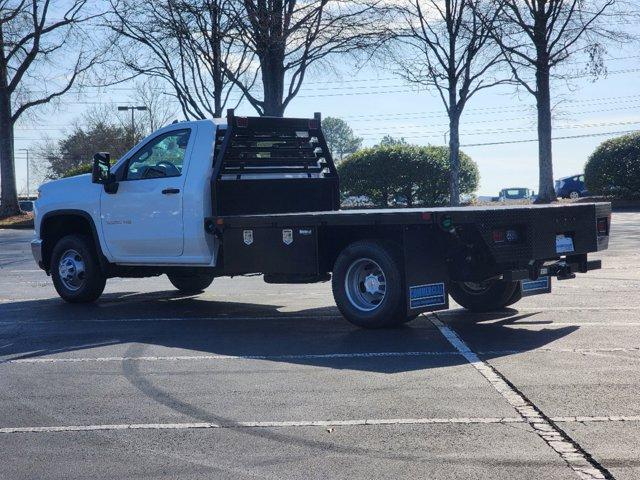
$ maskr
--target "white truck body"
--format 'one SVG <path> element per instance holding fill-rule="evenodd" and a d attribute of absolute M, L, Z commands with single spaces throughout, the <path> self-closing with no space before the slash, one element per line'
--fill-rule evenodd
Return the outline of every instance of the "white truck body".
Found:
<path fill-rule="evenodd" d="M 551 276 L 563 281 L 601 267 L 600 260 L 588 260 L 588 254 L 608 248 L 611 206 L 605 203 L 572 205 L 520 205 L 496 207 L 478 207 L 341 210 L 338 172 L 321 129 L 320 113 L 311 118 L 236 117 L 231 109 L 226 119 L 175 123 L 149 135 L 112 166 L 107 154 L 96 154 L 91 174 L 60 180 L 41 185 L 35 207 L 36 238 L 31 242 L 35 260 L 51 277 L 60 297 L 72 303 L 85 303 L 99 299 L 108 278 L 165 275 L 178 290 L 193 295 L 208 287 L 216 277 L 263 273 L 266 283 L 311 283 L 331 280 L 334 297 L 343 316 L 356 325 L 372 329 L 403 324 L 421 313 L 449 308 L 449 295 L 466 308 L 485 312 L 514 304 L 523 296 L 551 292 Z"/>

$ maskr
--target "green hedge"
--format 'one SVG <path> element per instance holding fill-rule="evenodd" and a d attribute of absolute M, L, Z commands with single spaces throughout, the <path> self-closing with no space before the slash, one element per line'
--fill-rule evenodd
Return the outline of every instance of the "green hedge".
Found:
<path fill-rule="evenodd" d="M 587 189 L 593 194 L 612 196 L 624 199 L 640 199 L 640 132 L 608 140 L 599 145 L 589 158 L 585 167 L 585 180 Z"/>
<path fill-rule="evenodd" d="M 75 176 L 93 172 L 92 171 L 92 164 L 88 163 L 84 163 L 86 164 L 81 164 L 66 171 L 62 176 L 63 178 Z"/>
<path fill-rule="evenodd" d="M 393 206 L 400 203 L 410 206 L 433 206 L 446 205 L 449 200 L 449 150 L 445 147 L 427 146 L 396 145 L 392 146 L 380 146 L 359 150 L 338 166 L 341 182 L 342 197 L 350 197 L 367 196 L 375 206 L 382 207 Z M 462 194 L 472 193 L 478 187 L 479 175 L 477 166 L 466 153 L 460 152 L 461 169 L 460 178 L 460 189 Z"/>

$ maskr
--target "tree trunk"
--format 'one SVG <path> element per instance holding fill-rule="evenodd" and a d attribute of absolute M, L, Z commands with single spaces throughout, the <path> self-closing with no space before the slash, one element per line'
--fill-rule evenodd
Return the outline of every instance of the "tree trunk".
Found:
<path fill-rule="evenodd" d="M 222 51 L 221 49 L 222 35 L 220 31 L 220 11 L 217 2 L 214 2 L 209 8 L 210 21 L 212 26 L 210 48 L 212 53 L 213 73 L 213 77 L 214 117 L 223 117 L 222 107 L 222 103 L 224 79 L 224 70 L 222 62 Z"/>
<path fill-rule="evenodd" d="M 548 203 L 556 200 L 553 175 L 552 150 L 552 131 L 551 110 L 550 87 L 550 76 L 548 63 L 543 60 L 538 63 L 536 74 L 537 91 L 536 93 L 537 115 L 539 158 L 539 180 L 538 195 L 536 203 Z"/>
<path fill-rule="evenodd" d="M 269 56 L 267 62 L 264 62 L 262 68 L 262 77 L 264 97 L 264 103 L 263 116 L 283 117 L 284 112 L 283 100 L 284 80 L 284 73 L 283 56 L 281 57 L 276 53 Z"/>
<path fill-rule="evenodd" d="M 13 122 L 11 116 L 11 103 L 7 85 L 6 69 L 4 65 L 0 65 L 0 175 L 1 179 L 0 186 L 0 218 L 13 215 L 20 214 L 18 200 L 15 173 L 15 167 L 13 151 L 14 147 L 13 142 Z"/>
<path fill-rule="evenodd" d="M 459 137 L 459 124 L 460 116 L 458 112 L 453 109 L 451 111 L 449 127 L 449 141 L 450 177 L 450 206 L 459 206 L 460 202 L 460 183 L 459 179 L 460 175 L 460 169 L 459 150 L 460 146 Z"/>

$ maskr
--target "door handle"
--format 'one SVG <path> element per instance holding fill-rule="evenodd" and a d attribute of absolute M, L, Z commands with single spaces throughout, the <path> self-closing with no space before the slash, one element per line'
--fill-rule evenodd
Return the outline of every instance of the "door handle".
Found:
<path fill-rule="evenodd" d="M 163 190 L 162 189 L 162 194 L 168 195 L 169 194 L 176 194 L 180 193 L 180 189 L 176 188 L 167 188 Z"/>

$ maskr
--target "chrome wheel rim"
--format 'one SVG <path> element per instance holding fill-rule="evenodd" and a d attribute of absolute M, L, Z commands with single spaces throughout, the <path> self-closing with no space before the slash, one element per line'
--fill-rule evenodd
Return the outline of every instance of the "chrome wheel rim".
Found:
<path fill-rule="evenodd" d="M 579 197 L 579 193 L 574 191 L 570 193 L 570 198 L 573 199 L 578 199 Z"/>
<path fill-rule="evenodd" d="M 72 291 L 77 291 L 84 285 L 86 277 L 85 270 L 85 264 L 81 255 L 76 250 L 70 249 L 65 251 L 61 257 L 58 266 L 59 277 L 62 283 L 66 288 Z"/>
<path fill-rule="evenodd" d="M 349 267 L 345 276 L 345 291 L 348 299 L 352 306 L 362 311 L 372 311 L 379 307 L 383 302 L 386 295 L 386 277 L 381 267 L 373 260 L 367 258 L 363 258 L 354 261 Z"/>

